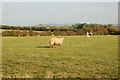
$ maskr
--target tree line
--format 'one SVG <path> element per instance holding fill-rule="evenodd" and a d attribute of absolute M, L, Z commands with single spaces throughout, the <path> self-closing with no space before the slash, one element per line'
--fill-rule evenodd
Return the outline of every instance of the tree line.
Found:
<path fill-rule="evenodd" d="M 26 35 L 33 36 L 46 36 L 57 35 L 55 36 L 59 35 L 64 36 L 79 35 L 84 35 L 88 32 L 92 32 L 95 35 L 119 35 L 120 33 L 120 29 L 118 28 L 119 27 L 112 24 L 105 25 L 101 24 L 93 24 L 81 23 L 77 23 L 77 24 L 69 26 L 68 25 L 60 26 L 46 26 L 40 25 L 36 27 L 32 27 L 34 26 L 30 27 L 26 26 L 27 27 L 16 26 L 2 25 L 2 27 L 0 28 L 9 30 L 11 31 L 2 31 L 2 36 L 28 36 Z"/>

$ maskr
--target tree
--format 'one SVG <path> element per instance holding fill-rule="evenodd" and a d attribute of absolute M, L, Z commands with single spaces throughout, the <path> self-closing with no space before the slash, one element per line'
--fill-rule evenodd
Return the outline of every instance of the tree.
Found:
<path fill-rule="evenodd" d="M 111 27 L 115 25 L 112 24 L 108 24 L 107 27 Z"/>
<path fill-rule="evenodd" d="M 117 35 L 118 33 L 118 29 L 114 26 L 110 27 L 108 27 L 107 30 L 108 30 L 108 34 L 113 35 Z"/>
<path fill-rule="evenodd" d="M 118 35 L 120 35 L 120 29 L 118 29 Z"/>
<path fill-rule="evenodd" d="M 41 24 L 38 25 L 41 27 L 43 27 L 43 25 Z"/>
<path fill-rule="evenodd" d="M 71 25 L 70 28 L 71 26 L 74 30 L 75 29 L 75 25 Z"/>
<path fill-rule="evenodd" d="M 82 23 L 78 23 L 75 25 L 75 29 L 80 29 L 84 28 Z"/>

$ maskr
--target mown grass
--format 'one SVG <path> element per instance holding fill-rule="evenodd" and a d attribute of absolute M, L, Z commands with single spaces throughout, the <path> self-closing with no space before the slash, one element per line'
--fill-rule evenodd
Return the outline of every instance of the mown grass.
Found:
<path fill-rule="evenodd" d="M 63 77 L 72 78 L 78 77 L 83 78 L 107 78 L 118 77 L 118 36 L 93 36 L 89 38 L 88 38 L 84 36 L 65 36 L 64 43 L 63 41 L 63 46 L 55 48 L 49 48 L 49 40 L 52 36 L 42 36 L 38 37 L 3 37 L 2 40 L 2 64 L 3 78 L 43 78 L 41 77 L 48 78 L 54 78 L 52 77 L 61 78 Z"/>

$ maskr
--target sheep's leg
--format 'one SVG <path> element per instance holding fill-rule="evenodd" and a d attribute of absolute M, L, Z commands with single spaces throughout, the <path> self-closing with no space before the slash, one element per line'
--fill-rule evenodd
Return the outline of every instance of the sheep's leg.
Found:
<path fill-rule="evenodd" d="M 53 48 L 53 45 L 50 45 L 50 48 Z"/>
<path fill-rule="evenodd" d="M 63 44 L 59 44 L 61 48 L 62 45 Z"/>
<path fill-rule="evenodd" d="M 58 48 L 58 45 L 56 45 L 56 48 Z"/>
<path fill-rule="evenodd" d="M 54 48 L 53 44 L 52 47 L 53 48 Z"/>

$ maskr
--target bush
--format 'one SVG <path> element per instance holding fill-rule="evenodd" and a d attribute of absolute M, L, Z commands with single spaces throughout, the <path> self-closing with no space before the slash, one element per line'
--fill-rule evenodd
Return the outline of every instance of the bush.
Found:
<path fill-rule="evenodd" d="M 76 35 L 85 35 L 85 33 L 83 29 L 79 29 L 76 33 Z"/>
<path fill-rule="evenodd" d="M 2 31 L 2 36 L 10 36 L 9 31 Z"/>
<path fill-rule="evenodd" d="M 55 31 L 52 33 L 56 36 L 61 36 L 59 35 L 64 36 L 68 34 L 64 31 Z"/>
<path fill-rule="evenodd" d="M 26 36 L 27 34 L 27 32 L 25 31 L 15 30 L 11 30 L 13 31 L 4 31 L 2 32 L 2 36 Z"/>
<path fill-rule="evenodd" d="M 84 27 L 83 29 L 85 33 L 90 32 L 92 32 L 93 34 L 93 29 L 88 27 Z"/>
<path fill-rule="evenodd" d="M 68 36 L 72 36 L 77 34 L 73 31 L 66 31 L 67 35 Z"/>
<path fill-rule="evenodd" d="M 107 35 L 108 33 L 107 29 L 105 28 L 97 28 L 94 34 L 97 35 Z"/>
<path fill-rule="evenodd" d="M 29 30 L 29 36 L 35 36 L 36 34 L 37 33 L 32 30 Z"/>
<path fill-rule="evenodd" d="M 23 31 L 22 34 L 22 36 L 27 36 L 27 31 Z"/>
<path fill-rule="evenodd" d="M 120 29 L 118 29 L 118 35 L 120 35 Z"/>
<path fill-rule="evenodd" d="M 41 36 L 51 36 L 52 35 L 50 31 L 44 31 L 38 34 Z"/>
<path fill-rule="evenodd" d="M 76 32 L 72 31 L 55 31 L 53 32 L 55 36 L 69 36 L 76 35 Z"/>

